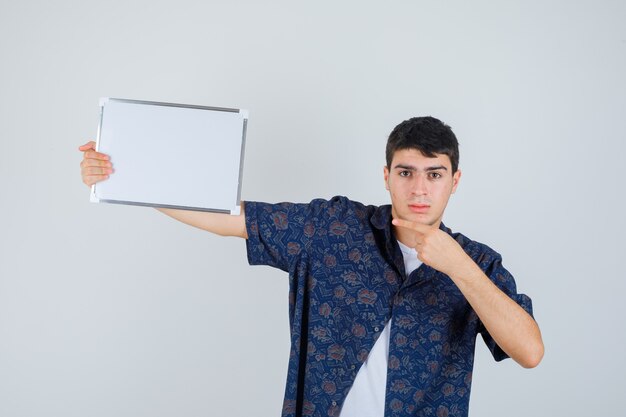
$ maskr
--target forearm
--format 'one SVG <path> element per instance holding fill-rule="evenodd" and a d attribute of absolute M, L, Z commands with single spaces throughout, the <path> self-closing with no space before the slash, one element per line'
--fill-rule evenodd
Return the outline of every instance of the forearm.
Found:
<path fill-rule="evenodd" d="M 539 327 L 531 316 L 521 307 L 494 284 L 471 259 L 457 272 L 453 273 L 452 279 L 464 295 L 490 334 L 496 342 L 508 355 L 525 368 L 536 367 L 543 357 L 544 348 Z"/>
<path fill-rule="evenodd" d="M 175 219 L 184 223 L 221 236 L 233 236 L 247 239 L 248 236 L 245 224 L 245 216 L 244 205 L 242 201 L 241 212 L 239 215 L 232 215 L 224 213 L 220 213 L 197 211 L 175 209 L 163 208 L 156 208 L 161 212 Z"/>

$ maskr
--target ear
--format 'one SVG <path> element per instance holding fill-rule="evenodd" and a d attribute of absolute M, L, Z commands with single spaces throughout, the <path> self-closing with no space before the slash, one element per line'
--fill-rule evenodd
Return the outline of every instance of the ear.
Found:
<path fill-rule="evenodd" d="M 389 170 L 387 166 L 384 166 L 384 178 L 385 186 L 386 190 L 389 190 L 388 180 L 389 178 Z"/>
<path fill-rule="evenodd" d="M 455 193 L 456 189 L 458 185 L 462 174 L 460 169 L 457 169 L 457 170 L 453 176 L 453 180 L 452 193 Z"/>

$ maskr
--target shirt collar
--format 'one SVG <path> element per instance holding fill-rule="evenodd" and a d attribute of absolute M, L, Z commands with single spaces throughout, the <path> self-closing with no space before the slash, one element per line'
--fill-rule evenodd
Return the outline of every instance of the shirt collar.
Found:
<path fill-rule="evenodd" d="M 383 205 L 376 208 L 370 219 L 372 225 L 378 229 L 383 230 L 390 226 L 391 218 L 391 205 Z"/>

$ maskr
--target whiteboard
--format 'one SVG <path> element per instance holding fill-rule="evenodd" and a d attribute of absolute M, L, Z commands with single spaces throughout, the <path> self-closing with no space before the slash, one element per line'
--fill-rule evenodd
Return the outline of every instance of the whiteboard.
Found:
<path fill-rule="evenodd" d="M 100 119 L 97 137 L 96 151 L 108 154 L 114 170 L 108 179 L 92 186 L 91 202 L 125 204 L 219 212 L 239 214 L 244 151 L 248 114 L 247 110 L 110 98 L 101 98 L 100 103 Z"/>

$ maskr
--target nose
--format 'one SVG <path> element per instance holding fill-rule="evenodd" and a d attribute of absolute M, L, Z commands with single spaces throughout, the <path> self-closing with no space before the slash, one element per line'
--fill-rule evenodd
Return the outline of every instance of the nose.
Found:
<path fill-rule="evenodd" d="M 411 189 L 412 194 L 417 196 L 422 195 L 426 195 L 428 190 L 427 189 L 427 181 L 424 175 L 415 175 L 414 178 Z"/>

